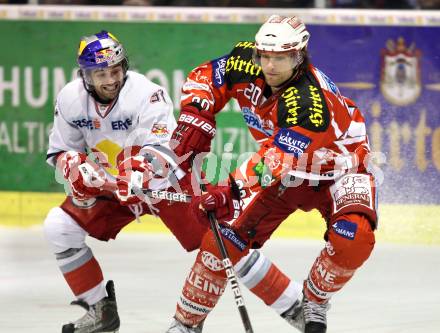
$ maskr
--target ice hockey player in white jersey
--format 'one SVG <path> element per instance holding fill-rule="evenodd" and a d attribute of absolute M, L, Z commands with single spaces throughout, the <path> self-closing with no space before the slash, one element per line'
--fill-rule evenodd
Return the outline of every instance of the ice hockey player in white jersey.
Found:
<path fill-rule="evenodd" d="M 77 59 L 80 77 L 67 84 L 57 95 L 53 129 L 50 135 L 47 160 L 66 181 L 72 192 L 60 206 L 50 210 L 44 224 L 45 235 L 56 257 L 57 263 L 67 283 L 78 300 L 72 302 L 88 310 L 86 315 L 78 320 L 63 326 L 62 333 L 116 332 L 120 325 L 112 280 L 105 284 L 100 265 L 85 242 L 86 235 L 105 241 L 116 237 L 117 233 L 137 216 L 152 213 L 147 206 L 138 203 L 122 205 L 111 191 L 107 191 L 101 178 L 87 177 L 95 172 L 103 177 L 107 173 L 116 175 L 118 162 L 142 147 L 157 158 L 172 161 L 168 155 L 170 135 L 176 126 L 171 101 L 165 90 L 142 75 L 128 70 L 129 65 L 126 52 L 121 43 L 110 33 L 103 31 L 94 35 L 81 38 Z M 166 188 L 170 185 L 162 177 L 149 187 Z M 177 168 L 176 175 L 180 178 L 182 173 Z"/>

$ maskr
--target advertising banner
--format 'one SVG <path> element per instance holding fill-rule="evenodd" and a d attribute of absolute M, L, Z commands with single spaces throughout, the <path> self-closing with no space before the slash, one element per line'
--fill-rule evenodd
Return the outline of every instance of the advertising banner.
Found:
<path fill-rule="evenodd" d="M 310 50 L 314 64 L 325 72 L 338 86 L 343 94 L 355 100 L 366 116 L 369 137 L 373 152 L 382 152 L 387 162 L 381 167 L 383 174 L 383 183 L 381 187 L 382 200 L 386 202 L 413 203 L 440 203 L 440 190 L 435 184 L 440 178 L 440 59 L 439 55 L 440 45 L 436 41 L 440 32 L 438 27 L 398 27 L 352 26 L 348 27 L 336 26 L 311 26 L 311 45 Z"/>
<path fill-rule="evenodd" d="M 106 29 L 116 35 L 128 50 L 131 68 L 142 73 L 167 89 L 178 111 L 181 86 L 189 70 L 202 62 L 226 54 L 240 40 L 252 41 L 263 17 L 258 12 L 253 18 L 229 20 L 222 16 L 226 22 L 213 22 L 204 16 L 188 18 L 165 16 L 163 20 L 153 20 L 146 14 L 128 22 L 127 16 L 98 16 L 86 17 L 57 9 L 53 11 L 22 12 L 20 17 L 12 19 L 0 10 L 0 39 L 3 43 L 0 65 L 0 191 L 25 191 L 54 192 L 64 190 L 54 179 L 54 171 L 45 162 L 48 134 L 52 124 L 54 100 L 58 91 L 70 80 L 76 76 L 76 50 L 80 38 Z M 436 184 L 440 178 L 440 66 L 439 21 L 414 19 L 395 21 L 379 16 L 361 20 L 358 16 L 347 16 L 343 25 L 339 20 L 340 16 L 329 15 L 313 16 L 314 11 L 304 13 L 311 36 L 309 47 L 312 63 L 326 74 L 339 88 L 343 94 L 355 100 L 367 118 L 367 126 L 373 151 L 383 153 L 378 177 L 382 202 L 393 203 L 440 203 L 440 189 Z M 218 117 L 219 130 L 213 146 L 213 157 L 208 162 L 208 168 L 220 170 L 223 177 L 227 168 L 257 148 L 244 125 L 244 120 L 236 104 L 232 101 Z"/>

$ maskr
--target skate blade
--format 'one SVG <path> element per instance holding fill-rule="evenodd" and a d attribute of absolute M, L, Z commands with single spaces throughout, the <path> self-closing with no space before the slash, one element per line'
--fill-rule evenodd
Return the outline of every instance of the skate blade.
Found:
<path fill-rule="evenodd" d="M 62 327 L 62 333 L 75 333 L 75 328 L 74 328 L 72 324 L 72 326 L 67 324 Z M 113 331 L 108 331 L 105 333 L 119 333 L 119 328 Z"/>

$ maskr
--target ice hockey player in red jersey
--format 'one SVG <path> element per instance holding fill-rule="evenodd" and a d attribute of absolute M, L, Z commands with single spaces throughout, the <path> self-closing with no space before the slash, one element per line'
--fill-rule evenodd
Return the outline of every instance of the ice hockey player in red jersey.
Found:
<path fill-rule="evenodd" d="M 181 157 L 206 151 L 214 134 L 215 117 L 230 99 L 235 98 L 240 106 L 243 117 L 252 135 L 261 148 L 236 169 L 227 185 L 212 188 L 192 205 L 194 214 L 207 224 L 206 211 L 214 211 L 223 228 L 227 228 L 229 232 L 222 232 L 232 261 L 239 275 L 241 260 L 250 250 L 262 247 L 281 223 L 296 210 L 319 210 L 326 223 L 325 245 L 313 264 L 303 284 L 301 295 L 293 305 L 281 314 L 289 323 L 306 333 L 326 333 L 327 323 L 327 312 L 332 295 L 341 289 L 370 255 L 375 243 L 374 231 L 377 223 L 376 206 L 376 190 L 373 175 L 368 171 L 369 147 L 364 118 L 354 102 L 342 96 L 333 81 L 310 63 L 307 48 L 310 35 L 300 18 L 273 15 L 261 26 L 253 42 L 239 42 L 228 55 L 205 63 L 192 70 L 183 86 L 180 117 L 172 137 L 181 143 L 174 151 Z M 198 288 L 190 282 L 193 275 L 209 276 L 219 284 L 226 284 L 226 272 L 208 264 L 204 258 L 221 258 L 213 235 L 210 231 L 204 237 L 200 251 L 184 285 L 169 332 L 201 332 L 200 325 L 219 299 L 220 294 Z M 261 289 L 257 287 L 252 290 L 269 304 L 283 293 L 282 289 Z M 232 205 L 232 181 L 240 188 L 241 212 Z M 189 166 L 188 162 L 180 165 L 185 168 Z"/>

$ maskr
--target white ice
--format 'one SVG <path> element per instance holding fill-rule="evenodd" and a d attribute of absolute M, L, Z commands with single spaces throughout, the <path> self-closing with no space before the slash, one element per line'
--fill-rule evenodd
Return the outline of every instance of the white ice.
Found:
<path fill-rule="evenodd" d="M 328 333 L 393 333 L 419 332 L 428 333 L 440 332 L 440 246 L 428 246 L 377 244 L 372 256 L 340 293 L 333 298 L 332 307 L 328 314 Z M 105 278 L 114 280 L 122 325 L 119 333 L 158 333 L 165 332 L 173 315 L 176 301 L 189 268 L 196 253 L 185 253 L 170 235 L 134 234 L 122 233 L 117 240 L 106 243 L 91 239 L 87 240 L 103 269 Z M 19 230 L 0 228 L 0 332 L 15 333 L 43 333 L 61 332 L 61 325 L 82 315 L 84 310 L 69 305 L 73 297 L 55 263 L 54 256 L 50 253 L 40 228 Z M 324 243 L 320 241 L 275 239 L 268 242 L 262 251 L 290 276 L 298 280 L 303 280 Z M 242 287 L 245 300 L 255 332 L 293 332 L 296 331 L 253 295 Z M 229 289 L 205 323 L 204 333 L 244 332 L 239 316 Z"/>

